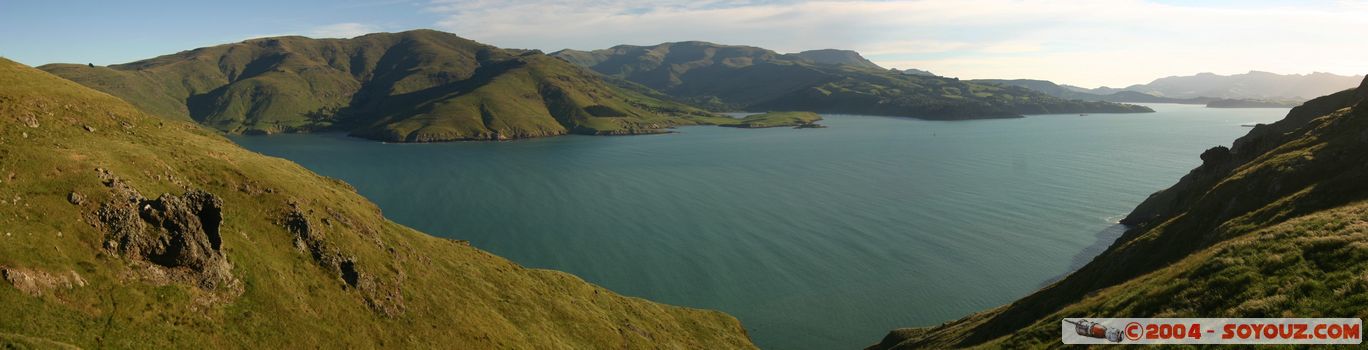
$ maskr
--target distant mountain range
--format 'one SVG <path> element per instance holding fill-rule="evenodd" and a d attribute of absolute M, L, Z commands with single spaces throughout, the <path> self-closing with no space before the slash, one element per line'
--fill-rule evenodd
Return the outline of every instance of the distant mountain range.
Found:
<path fill-rule="evenodd" d="M 1157 79 L 1148 84 L 1137 84 L 1121 89 L 1105 87 L 1090 89 L 1068 85 L 1062 85 L 1043 80 L 1020 79 L 1012 80 L 986 79 L 972 81 L 976 82 L 1024 87 L 1062 98 L 1099 101 L 1142 103 L 1168 103 L 1201 104 L 1214 108 L 1231 107 L 1292 107 L 1300 104 L 1312 96 L 1325 95 L 1355 87 L 1359 81 L 1358 77 L 1322 73 L 1281 75 L 1267 72 L 1253 71 L 1248 73 L 1225 76 L 1208 73 L 1202 73 L 1191 76 L 1174 76 Z"/>
<path fill-rule="evenodd" d="M 691 41 L 644 46 L 623 45 L 592 51 L 564 50 L 550 54 L 612 77 L 636 83 L 694 105 L 714 110 L 785 110 L 915 117 L 927 119 L 965 119 L 1015 117 L 1026 114 L 1097 112 L 1149 112 L 1145 107 L 1102 102 L 1088 102 L 1064 99 L 1023 88 L 966 82 L 954 78 L 936 77 L 916 70 L 910 74 L 881 68 L 852 51 L 824 50 L 785 54 L 757 47 L 728 45 Z"/>
<path fill-rule="evenodd" d="M 190 120 L 230 133 L 263 133 L 338 130 L 357 136 L 392 142 L 428 142 L 462 140 L 498 140 L 571 134 L 608 135 L 660 133 L 677 125 L 732 125 L 741 121 L 707 111 L 799 111 L 903 116 L 933 119 L 1015 118 L 1025 114 L 1067 113 L 1148 112 L 1145 107 L 1104 102 L 1071 100 L 1017 87 L 965 82 L 916 70 L 900 71 L 884 69 L 853 51 L 829 49 L 786 54 L 749 46 L 730 46 L 699 42 L 668 43 L 654 46 L 617 46 L 607 50 L 583 51 L 565 50 L 548 55 L 536 50 L 502 49 L 431 29 L 397 33 L 376 33 L 349 39 L 314 39 L 296 36 L 264 38 L 191 50 L 125 64 L 100 67 L 72 64 L 48 64 L 39 69 L 116 96 L 154 114 L 173 119 Z"/>
<path fill-rule="evenodd" d="M 1176 98 L 1187 98 L 1206 97 L 1226 99 L 1248 99 L 1267 100 L 1292 99 L 1304 101 L 1316 97 L 1330 94 L 1357 87 L 1362 77 L 1354 76 L 1342 76 L 1328 73 L 1294 74 L 1284 75 L 1258 71 L 1251 71 L 1245 74 L 1221 75 L 1209 73 L 1202 73 L 1190 76 L 1174 76 L 1157 79 L 1148 84 L 1129 86 L 1125 90 L 1142 92 L 1158 96 Z M 1091 91 L 1095 93 L 1108 92 L 1105 87 Z"/>

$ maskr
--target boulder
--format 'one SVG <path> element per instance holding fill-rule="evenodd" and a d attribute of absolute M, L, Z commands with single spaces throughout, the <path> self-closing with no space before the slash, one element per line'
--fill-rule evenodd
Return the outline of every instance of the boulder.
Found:
<path fill-rule="evenodd" d="M 215 289 L 236 282 L 231 273 L 231 266 L 222 252 L 222 242 L 219 229 L 223 219 L 223 201 L 213 194 L 199 190 L 191 190 L 181 195 L 164 194 L 155 199 L 146 199 L 124 182 L 107 174 L 106 184 L 114 194 L 97 210 L 96 218 L 106 233 L 105 248 L 127 258 L 148 262 L 187 277 L 204 289 Z"/>

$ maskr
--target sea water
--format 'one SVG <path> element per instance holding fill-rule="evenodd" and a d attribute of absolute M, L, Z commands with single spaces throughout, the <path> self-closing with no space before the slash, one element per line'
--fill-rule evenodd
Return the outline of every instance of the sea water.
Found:
<path fill-rule="evenodd" d="M 464 142 L 429 144 L 388 144 L 332 134 L 313 134 L 233 137 L 236 142 L 252 150 L 293 160 L 320 174 L 343 179 L 380 206 L 390 219 L 437 236 L 469 240 L 473 245 L 530 267 L 567 271 L 623 294 L 676 305 L 721 310 L 739 318 L 760 347 L 779 349 L 851 349 L 873 344 L 893 328 L 934 325 L 1012 301 L 1088 262 L 1124 230 L 1115 222 L 1151 193 L 1169 186 L 1200 162 L 1198 155 L 1207 148 L 1227 144 L 1250 130 L 1240 125 L 1280 120 L 1287 109 L 1210 109 L 1199 106 L 1155 104 L 1148 114 L 1040 115 L 1017 119 L 950 121 L 851 115 L 825 115 L 825 129 L 685 127 L 672 134 L 621 137 L 571 136 L 504 142 Z"/>

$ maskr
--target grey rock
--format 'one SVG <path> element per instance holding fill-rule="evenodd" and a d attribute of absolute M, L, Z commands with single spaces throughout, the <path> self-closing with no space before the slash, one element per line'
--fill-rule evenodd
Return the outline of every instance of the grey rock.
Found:
<path fill-rule="evenodd" d="M 388 317 L 395 317 L 403 313 L 405 309 L 399 280 L 385 280 L 367 272 L 355 256 L 346 254 L 327 239 L 324 232 L 325 228 L 333 225 L 315 225 L 307 213 L 293 202 L 280 224 L 294 235 L 294 245 L 302 252 L 308 254 L 320 266 L 342 280 L 346 287 L 360 293 L 369 308 L 378 314 Z"/>
<path fill-rule="evenodd" d="M 169 269 L 183 271 L 202 288 L 214 289 L 235 283 L 228 260 L 222 253 L 222 242 L 219 229 L 223 219 L 223 202 L 216 195 L 200 190 L 192 190 L 180 195 L 164 194 L 155 199 L 146 199 L 124 182 L 111 176 L 106 182 L 114 195 L 97 210 L 96 217 L 106 232 L 106 248 L 125 257 L 145 261 Z"/>

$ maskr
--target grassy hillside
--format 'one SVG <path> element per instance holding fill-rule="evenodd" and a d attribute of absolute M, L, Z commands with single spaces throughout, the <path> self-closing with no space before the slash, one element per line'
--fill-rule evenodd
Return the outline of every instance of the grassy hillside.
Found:
<path fill-rule="evenodd" d="M 711 115 L 684 105 L 661 100 L 605 83 L 591 72 L 534 51 L 505 50 L 436 31 L 418 30 L 409 32 L 372 34 L 350 39 L 313 39 L 295 36 L 255 39 L 233 44 L 202 48 L 106 68 L 67 64 L 44 65 L 41 69 L 124 99 L 158 116 L 191 120 L 231 133 L 262 133 L 338 129 L 378 140 L 414 142 L 461 140 L 494 140 L 567 134 L 619 134 L 656 133 L 672 125 L 704 123 Z"/>
<path fill-rule="evenodd" d="M 458 241 L 432 237 L 386 220 L 378 209 L 344 183 L 314 174 L 291 162 L 246 151 L 215 133 L 193 123 L 151 117 L 117 98 L 0 58 L 0 232 L 0 315 L 0 347 L 179 348 L 187 347 L 548 349 L 561 348 L 754 348 L 737 320 L 720 312 L 673 307 L 621 296 L 561 272 L 525 268 Z"/>
<path fill-rule="evenodd" d="M 785 55 L 757 47 L 721 45 L 703 42 L 680 42 L 646 46 L 616 46 L 608 49 L 589 51 L 562 50 L 552 55 L 610 76 L 642 84 L 693 104 L 717 110 L 780 110 L 903 116 L 931 119 L 962 119 L 1016 117 L 1025 114 L 1104 112 L 1151 112 L 1147 107 L 1101 102 L 1089 102 L 1066 100 L 1021 87 L 971 83 L 952 78 L 900 73 L 880 68 L 853 53 L 832 50 Z"/>
<path fill-rule="evenodd" d="M 1133 227 L 1093 261 L 1066 278 L 1013 303 L 932 328 L 895 330 L 872 349 L 971 347 L 1062 347 L 1059 341 L 1059 318 L 1077 317 L 1359 317 L 1368 311 L 1368 210 L 1368 79 L 1358 88 L 1319 98 L 1293 109 L 1283 121 L 1256 127 L 1229 147 L 1215 147 L 1201 154 L 1203 164 L 1182 178 L 1176 185 L 1151 196 L 1122 221 Z"/>

